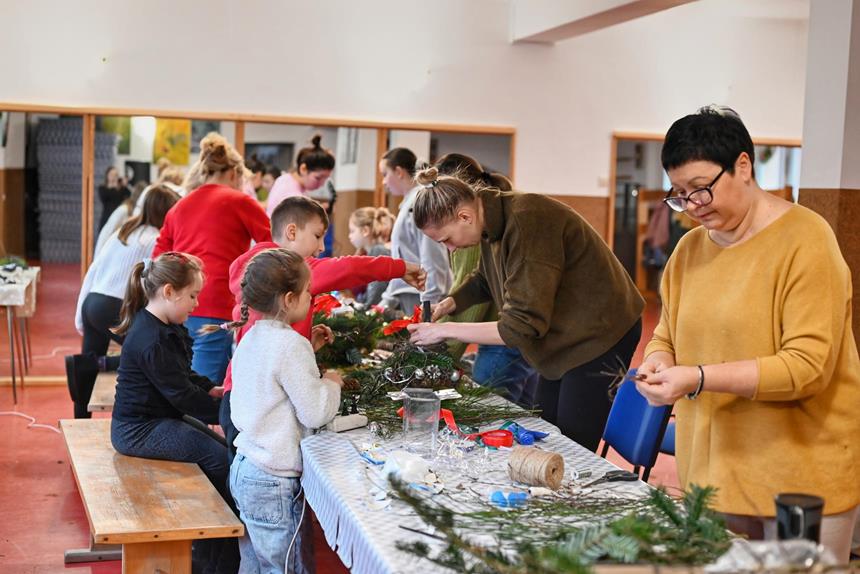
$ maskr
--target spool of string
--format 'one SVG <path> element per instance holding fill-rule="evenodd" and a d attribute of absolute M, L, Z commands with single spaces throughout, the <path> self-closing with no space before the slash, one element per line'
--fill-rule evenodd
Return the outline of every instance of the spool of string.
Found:
<path fill-rule="evenodd" d="M 564 476 L 564 458 L 559 454 L 554 452 L 541 450 L 535 448 L 515 447 L 511 454 L 508 467 L 510 478 L 515 481 L 534 486 L 544 486 L 556 491 L 560 486 Z"/>

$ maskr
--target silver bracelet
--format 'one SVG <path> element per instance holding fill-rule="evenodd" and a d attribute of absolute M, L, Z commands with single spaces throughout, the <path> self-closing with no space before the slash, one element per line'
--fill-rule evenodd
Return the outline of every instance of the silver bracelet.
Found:
<path fill-rule="evenodd" d="M 696 390 L 687 394 L 686 398 L 690 400 L 695 400 L 700 394 L 703 390 L 704 384 L 704 371 L 702 365 L 697 365 L 699 373 L 699 379 L 698 384 Z"/>

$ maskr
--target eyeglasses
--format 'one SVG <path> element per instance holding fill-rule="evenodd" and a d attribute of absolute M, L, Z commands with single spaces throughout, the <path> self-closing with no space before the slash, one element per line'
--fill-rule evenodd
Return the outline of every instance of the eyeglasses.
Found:
<path fill-rule="evenodd" d="M 694 190 L 686 196 L 672 196 L 672 189 L 668 191 L 666 196 L 662 201 L 666 203 L 671 209 L 677 212 L 684 212 L 687 210 L 688 202 L 700 207 L 708 205 L 713 202 L 713 187 L 726 170 L 724 167 L 711 182 L 706 186 L 698 188 Z"/>

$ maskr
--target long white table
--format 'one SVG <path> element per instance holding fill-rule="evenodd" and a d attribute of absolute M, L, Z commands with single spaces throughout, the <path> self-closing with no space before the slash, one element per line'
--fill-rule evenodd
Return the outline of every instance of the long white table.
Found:
<path fill-rule="evenodd" d="M 355 574 L 431 572 L 433 565 L 397 549 L 396 542 L 420 541 L 433 546 L 433 539 L 400 527 L 426 531 L 427 527 L 404 502 L 393 500 L 387 509 L 379 509 L 380 503 L 373 500 L 370 492 L 378 478 L 379 468 L 360 458 L 358 447 L 373 440 L 366 428 L 344 433 L 323 432 L 306 438 L 301 443 L 304 469 L 302 481 L 307 501 L 317 516 L 328 543 L 337 553 L 345 565 Z M 488 502 L 490 492 L 501 489 L 495 482 L 511 484 L 506 468 L 509 450 L 488 451 L 489 463 L 469 469 L 467 463 L 461 468 L 433 468 L 446 487 L 443 493 L 466 492 L 463 509 L 474 508 L 477 492 Z M 526 428 L 552 433 L 538 444 L 541 448 L 558 452 L 564 457 L 566 477 L 570 477 L 571 470 L 590 471 L 595 477 L 618 467 L 561 435 L 553 425 L 536 418 L 518 420 Z M 611 483 L 612 495 L 636 498 L 647 496 L 648 485 L 638 482 Z M 467 475 L 478 468 L 492 469 L 479 477 Z M 446 495 L 446 502 L 457 501 Z M 484 456 L 473 451 L 474 456 Z"/>

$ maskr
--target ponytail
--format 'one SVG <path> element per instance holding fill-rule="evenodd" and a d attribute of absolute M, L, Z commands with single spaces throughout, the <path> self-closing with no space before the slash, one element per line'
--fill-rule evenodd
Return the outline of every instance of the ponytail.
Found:
<path fill-rule="evenodd" d="M 477 184 L 487 188 L 493 188 L 502 191 L 509 191 L 513 189 L 512 182 L 503 174 L 486 171 L 477 160 L 467 155 L 456 153 L 449 153 L 440 158 L 434 165 L 438 170 L 439 174 L 451 176 L 461 180 L 471 185 Z"/>
<path fill-rule="evenodd" d="M 135 317 L 148 303 L 164 285 L 169 284 L 175 289 L 180 290 L 192 284 L 194 280 L 202 275 L 202 262 L 195 256 L 178 252 L 165 252 L 154 260 L 148 258 L 134 265 L 128 282 L 124 299 L 120 312 L 120 324 L 111 331 L 118 335 L 126 335 Z"/>
<path fill-rule="evenodd" d="M 131 325 L 133 319 L 139 311 L 145 307 L 148 302 L 142 283 L 142 277 L 145 265 L 145 262 L 139 262 L 133 267 L 131 275 L 128 282 L 125 295 L 120 313 L 120 323 L 111 331 L 120 336 L 126 335 Z"/>

